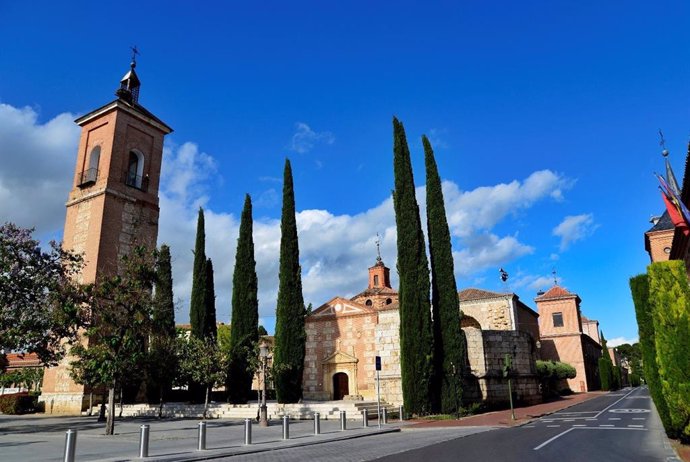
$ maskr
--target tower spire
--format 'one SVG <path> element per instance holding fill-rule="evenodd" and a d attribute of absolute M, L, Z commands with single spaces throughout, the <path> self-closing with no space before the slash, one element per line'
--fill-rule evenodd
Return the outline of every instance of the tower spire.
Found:
<path fill-rule="evenodd" d="M 115 94 L 119 98 L 132 104 L 138 103 L 139 91 L 141 83 L 135 71 L 136 65 L 136 56 L 141 54 L 135 45 L 134 47 L 130 47 L 132 54 L 130 65 L 130 69 L 120 81 L 120 87 Z"/>
<path fill-rule="evenodd" d="M 382 263 L 382 260 L 380 250 L 380 237 L 378 231 L 377 234 L 376 244 L 377 250 L 377 260 L 376 258 L 377 263 Z"/>
<path fill-rule="evenodd" d="M 666 180 L 673 193 L 680 197 L 680 189 L 678 185 L 677 181 L 673 172 L 668 158 L 669 152 L 666 148 L 665 144 L 665 140 L 661 129 L 659 129 L 660 143 L 659 143 L 662 148 L 662 155 L 665 161 L 666 176 Z"/>

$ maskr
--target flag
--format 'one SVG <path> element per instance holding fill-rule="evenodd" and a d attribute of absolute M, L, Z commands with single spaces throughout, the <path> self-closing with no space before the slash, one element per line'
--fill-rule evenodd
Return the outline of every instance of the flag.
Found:
<path fill-rule="evenodd" d="M 661 195 L 665 205 L 669 214 L 671 220 L 675 227 L 681 230 L 685 236 L 690 235 L 690 229 L 687 222 L 682 213 L 678 207 L 667 195 L 662 188 Z"/>
<path fill-rule="evenodd" d="M 662 192 L 665 196 L 673 205 L 676 210 L 680 213 L 682 218 L 684 218 L 686 224 L 690 224 L 690 212 L 672 186 L 667 183 L 663 177 L 657 174 L 657 177 L 661 185 Z"/>

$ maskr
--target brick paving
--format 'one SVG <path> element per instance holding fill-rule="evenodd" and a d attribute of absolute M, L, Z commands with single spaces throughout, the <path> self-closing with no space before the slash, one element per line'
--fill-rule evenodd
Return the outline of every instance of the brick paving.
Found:
<path fill-rule="evenodd" d="M 589 392 L 585 393 L 579 393 L 562 397 L 558 400 L 546 403 L 517 408 L 515 410 L 516 421 L 512 421 L 510 410 L 495 411 L 466 417 L 456 420 L 426 420 L 422 419 L 409 421 L 409 424 L 414 428 L 433 428 L 463 426 L 481 426 L 506 427 L 523 425 L 539 417 L 550 414 L 583 402 L 606 394 L 606 392 Z"/>

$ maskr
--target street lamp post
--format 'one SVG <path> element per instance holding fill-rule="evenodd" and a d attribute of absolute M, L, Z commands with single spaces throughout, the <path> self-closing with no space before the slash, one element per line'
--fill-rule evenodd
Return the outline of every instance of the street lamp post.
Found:
<path fill-rule="evenodd" d="M 460 409 L 458 404 L 457 383 L 457 373 L 455 363 L 451 362 L 453 382 L 454 394 L 455 405 L 456 411 L 456 419 L 460 419 Z"/>
<path fill-rule="evenodd" d="M 263 341 L 260 345 L 260 349 L 259 353 L 261 364 L 261 389 L 262 395 L 260 409 L 260 426 L 264 427 L 268 426 L 267 412 L 266 395 L 266 376 L 267 368 L 268 350 L 268 346 Z"/>

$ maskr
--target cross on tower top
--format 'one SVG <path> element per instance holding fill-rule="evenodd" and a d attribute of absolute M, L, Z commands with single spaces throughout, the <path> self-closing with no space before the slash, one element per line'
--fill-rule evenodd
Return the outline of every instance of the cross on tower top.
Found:
<path fill-rule="evenodd" d="M 378 231 L 377 234 L 376 244 L 377 250 L 377 262 L 381 262 L 382 260 L 380 250 L 380 237 Z"/>
<path fill-rule="evenodd" d="M 137 67 L 136 66 L 136 56 L 139 55 L 140 55 L 140 53 L 136 45 L 130 47 L 132 54 L 130 66 L 133 68 Z"/>

